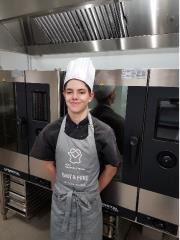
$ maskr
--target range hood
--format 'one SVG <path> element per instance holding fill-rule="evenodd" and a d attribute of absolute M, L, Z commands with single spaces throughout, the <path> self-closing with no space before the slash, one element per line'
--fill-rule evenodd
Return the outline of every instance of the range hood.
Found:
<path fill-rule="evenodd" d="M 60 53 L 83 52 L 92 52 L 105 51 L 122 50 L 150 48 L 178 47 L 178 35 L 179 27 L 178 23 L 179 13 L 179 0 L 143 0 L 109 1 L 97 1 L 91 2 L 79 1 L 31 1 L 26 5 L 30 7 L 26 9 L 24 4 L 25 0 L 14 0 L 13 3 L 22 3 L 22 10 L 20 6 L 19 13 L 16 7 L 13 11 L 0 12 L 1 28 L 5 28 L 8 33 L 12 35 L 29 54 L 43 54 Z M 9 0 L 3 6 L 5 11 L 8 4 Z M 20 26 L 21 31 L 18 30 Z M 24 41 L 22 45 L 22 38 Z M 35 2 L 40 4 L 35 4 Z"/>

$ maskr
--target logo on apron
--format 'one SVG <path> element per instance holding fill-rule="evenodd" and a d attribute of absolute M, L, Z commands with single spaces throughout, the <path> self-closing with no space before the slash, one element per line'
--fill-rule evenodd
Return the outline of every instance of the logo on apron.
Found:
<path fill-rule="evenodd" d="M 80 149 L 71 148 L 69 152 L 68 153 L 68 154 L 70 157 L 69 161 L 73 164 L 80 164 L 81 162 L 82 153 L 81 153 Z"/>

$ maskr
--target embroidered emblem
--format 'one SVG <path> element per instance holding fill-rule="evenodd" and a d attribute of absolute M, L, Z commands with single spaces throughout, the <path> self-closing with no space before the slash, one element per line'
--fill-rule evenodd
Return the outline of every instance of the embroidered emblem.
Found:
<path fill-rule="evenodd" d="M 73 164 L 80 164 L 81 162 L 82 153 L 81 152 L 79 149 L 71 148 L 69 152 L 68 153 L 68 154 L 70 157 L 69 161 Z"/>

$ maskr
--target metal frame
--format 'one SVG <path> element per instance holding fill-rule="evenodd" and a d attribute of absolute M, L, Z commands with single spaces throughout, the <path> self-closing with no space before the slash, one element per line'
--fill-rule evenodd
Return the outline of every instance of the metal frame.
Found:
<path fill-rule="evenodd" d="M 105 40 L 87 41 L 75 43 L 69 43 L 50 45 L 43 45 L 29 46 L 28 49 L 28 54 L 31 55 L 55 54 L 72 53 L 93 52 L 116 51 L 132 50 L 141 49 L 147 49 L 170 48 L 177 48 L 179 45 L 179 35 L 176 33 L 171 33 L 173 34 L 153 35 L 134 37 L 123 38 L 117 39 Z"/>

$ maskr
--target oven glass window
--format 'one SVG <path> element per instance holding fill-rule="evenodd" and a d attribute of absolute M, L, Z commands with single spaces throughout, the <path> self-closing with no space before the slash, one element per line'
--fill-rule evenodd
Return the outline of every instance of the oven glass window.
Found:
<path fill-rule="evenodd" d="M 0 147 L 2 147 L 11 150 L 17 151 L 17 131 L 16 112 L 15 93 L 15 84 L 10 82 L 1 82 L 0 85 Z"/>
<path fill-rule="evenodd" d="M 48 96 L 46 92 L 39 91 L 35 91 L 33 92 L 32 93 L 32 116 L 33 120 L 40 121 L 48 121 Z"/>
<path fill-rule="evenodd" d="M 92 115 L 109 125 L 114 131 L 117 143 L 118 148 L 121 154 L 122 155 L 123 155 L 124 133 L 124 123 L 126 115 L 126 109 L 127 93 L 128 87 L 126 86 L 115 86 L 113 87 L 109 85 L 107 85 L 103 87 L 103 92 L 100 90 L 95 90 L 95 97 L 93 101 L 90 106 L 90 108 Z"/>
<path fill-rule="evenodd" d="M 179 139 L 179 100 L 177 99 L 169 99 L 165 100 L 161 100 L 159 103 L 157 115 L 156 124 L 155 134 L 155 138 L 160 139 L 168 140 L 173 141 L 178 141 Z"/>
<path fill-rule="evenodd" d="M 93 116 L 99 119 L 109 125 L 114 131 L 118 148 L 122 158 L 123 160 L 124 148 L 124 127 L 126 115 L 127 100 L 128 90 L 128 86 L 121 86 L 117 85 L 113 87 L 109 85 L 110 86 L 106 85 L 107 86 L 103 87 L 103 92 L 101 91 L 95 90 L 95 97 L 93 101 L 90 106 L 90 109 Z M 114 178 L 119 180 L 122 179 L 122 168 L 121 167 Z"/>

